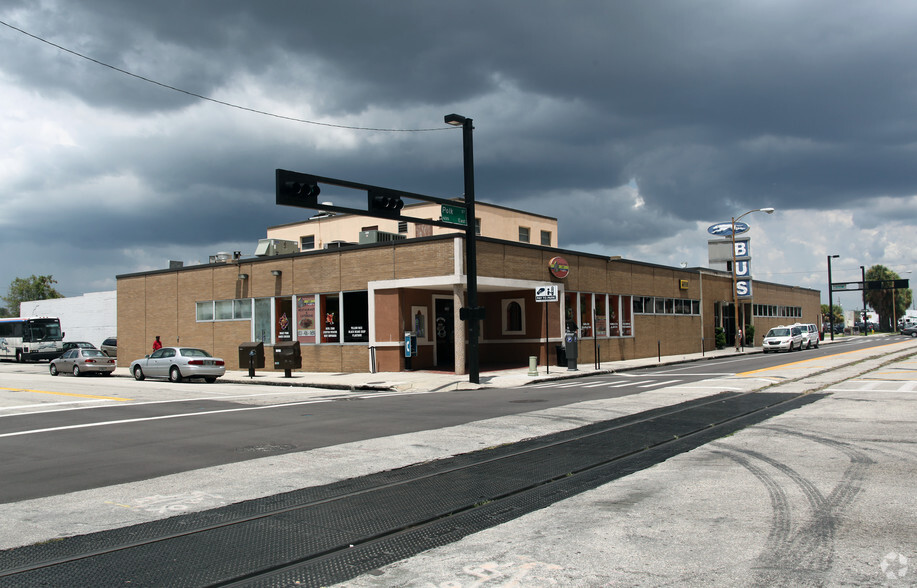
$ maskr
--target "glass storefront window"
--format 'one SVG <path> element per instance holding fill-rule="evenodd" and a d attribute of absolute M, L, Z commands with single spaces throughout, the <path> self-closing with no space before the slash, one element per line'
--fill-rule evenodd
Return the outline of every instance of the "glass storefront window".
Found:
<path fill-rule="evenodd" d="M 272 322 L 272 299 L 268 298 L 254 299 L 254 313 L 253 336 L 254 341 L 260 341 L 267 345 L 273 343 Z"/>
<path fill-rule="evenodd" d="M 368 294 L 365 290 L 364 291 L 348 292 L 343 293 L 343 310 L 344 342 L 368 342 L 368 321 L 369 317 L 368 304 Z"/>
<path fill-rule="evenodd" d="M 580 293 L 580 338 L 593 337 L 592 327 L 593 329 L 592 318 L 592 294 L 584 293 Z"/>
<path fill-rule="evenodd" d="M 632 296 L 621 296 L 621 314 L 622 336 L 628 337 L 629 336 L 633 336 L 632 317 Z"/>
<path fill-rule="evenodd" d="M 577 295 L 573 292 L 565 292 L 564 298 L 565 304 L 565 319 L 564 328 L 566 329 L 571 325 L 577 325 L 578 328 L 576 317 L 577 317 Z"/>
<path fill-rule="evenodd" d="M 297 316 L 297 340 L 302 344 L 312 344 L 316 343 L 316 316 L 315 295 L 309 296 L 297 296 L 295 300 Z"/>
<path fill-rule="evenodd" d="M 609 303 L 610 323 L 609 327 L 610 336 L 615 337 L 620 337 L 620 307 L 619 303 L 620 297 L 619 295 L 609 295 Z"/>
<path fill-rule="evenodd" d="M 608 334 L 608 324 L 606 310 L 606 295 L 596 295 L 595 302 L 595 320 L 596 336 L 601 337 L 606 337 Z"/>
<path fill-rule="evenodd" d="M 328 294 L 320 296 L 321 306 L 321 312 L 320 317 L 322 322 L 321 343 L 337 343 L 340 339 L 340 326 L 341 322 L 339 299 L 338 294 Z"/>

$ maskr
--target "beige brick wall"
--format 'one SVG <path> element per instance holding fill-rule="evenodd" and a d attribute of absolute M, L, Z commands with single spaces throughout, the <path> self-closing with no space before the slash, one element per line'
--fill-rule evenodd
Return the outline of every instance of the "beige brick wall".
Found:
<path fill-rule="evenodd" d="M 454 269 L 455 240 L 448 238 L 353 249 L 348 249 L 121 277 L 118 281 L 119 366 L 150 352 L 154 335 L 160 334 L 165 345 L 178 343 L 203 348 L 227 360 L 228 369 L 238 369 L 238 344 L 251 339 L 251 321 L 196 322 L 196 301 L 275 297 L 367 289 L 368 281 L 450 275 Z M 614 294 L 703 299 L 702 316 L 633 315 L 634 338 L 598 339 L 602 361 L 655 356 L 660 345 L 663 355 L 700 352 L 702 338 L 707 349 L 713 348 L 715 306 L 718 301 L 731 301 L 732 277 L 591 256 L 560 253 L 570 263 L 570 274 L 562 281 L 550 275 L 547 262 L 559 252 L 484 240 L 478 242 L 478 275 L 559 283 L 569 292 L 606 292 Z M 544 309 L 530 290 L 504 293 L 481 293 L 481 300 L 487 311 L 482 352 L 498 361 L 524 362 L 529 354 L 539 356 L 544 364 L 544 346 L 527 340 L 540 338 Z M 377 291 L 375 327 L 378 341 L 400 341 L 411 305 L 427 306 L 429 321 L 434 319 L 433 294 L 452 295 L 448 290 Z M 304 371 L 360 372 L 369 370 L 369 351 L 366 345 L 343 344 L 339 345 L 302 345 Z M 755 282 L 755 303 L 803 306 L 802 322 L 819 323 L 820 300 L 818 291 Z M 526 333 L 517 344 L 501 343 L 502 298 L 521 297 L 526 301 Z M 399 347 L 377 349 L 378 370 L 398 370 L 403 364 L 403 350 Z M 580 349 L 580 362 L 594 361 L 595 340 L 583 340 Z M 417 367 L 432 367 L 432 346 L 422 348 Z M 755 319 L 758 338 L 781 319 Z M 553 337 L 559 337 L 556 304 L 548 304 Z M 266 347 L 266 366 L 273 368 L 272 348 Z M 687 280 L 687 290 L 680 289 L 680 280 Z M 548 353 L 553 361 L 553 342 Z"/>

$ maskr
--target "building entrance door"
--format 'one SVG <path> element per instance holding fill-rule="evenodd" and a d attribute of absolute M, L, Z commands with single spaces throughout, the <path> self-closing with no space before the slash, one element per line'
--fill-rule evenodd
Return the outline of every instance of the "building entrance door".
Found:
<path fill-rule="evenodd" d="M 435 310 L 434 324 L 436 357 L 436 366 L 442 368 L 454 368 L 455 351 L 454 346 L 454 319 L 453 300 L 449 298 L 434 298 Z"/>

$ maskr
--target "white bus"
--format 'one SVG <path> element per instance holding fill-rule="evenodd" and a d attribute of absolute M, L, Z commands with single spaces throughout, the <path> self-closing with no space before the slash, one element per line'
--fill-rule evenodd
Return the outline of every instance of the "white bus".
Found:
<path fill-rule="evenodd" d="M 24 318 L 0 318 L 0 359 L 12 359 L 18 362 L 57 358 L 62 353 L 63 337 L 59 319 L 54 317 L 28 317 Z"/>

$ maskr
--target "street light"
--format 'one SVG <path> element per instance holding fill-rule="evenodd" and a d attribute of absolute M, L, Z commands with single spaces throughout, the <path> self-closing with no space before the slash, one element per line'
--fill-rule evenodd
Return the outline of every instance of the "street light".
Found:
<path fill-rule="evenodd" d="M 469 324 L 468 366 L 469 370 L 469 382 L 479 384 L 479 319 L 480 310 L 477 303 L 476 235 L 474 182 L 473 141 L 473 120 L 457 114 L 449 114 L 444 117 L 444 123 L 456 126 L 461 126 L 463 130 L 464 199 L 466 211 L 465 247 L 467 272 L 468 307 L 465 312 L 465 317 Z"/>
<path fill-rule="evenodd" d="M 827 255 L 828 279 L 828 287 L 829 303 L 828 307 L 829 317 L 829 326 L 831 341 L 834 341 L 833 307 L 832 296 L 832 281 L 831 258 L 839 258 L 839 255 Z"/>
<path fill-rule="evenodd" d="M 860 266 L 861 271 L 862 291 L 862 296 L 863 312 L 862 316 L 863 332 L 864 336 L 868 336 L 868 323 L 867 318 L 868 316 L 866 304 L 866 289 L 865 270 L 865 266 Z"/>
<path fill-rule="evenodd" d="M 745 216 L 754 212 L 764 212 L 771 215 L 775 209 L 771 207 L 765 207 L 748 211 L 737 217 L 732 218 L 731 232 L 732 250 L 732 278 L 735 326 L 736 330 L 735 335 L 736 351 L 738 351 L 740 342 L 738 334 L 739 330 L 739 317 L 738 304 L 737 285 L 735 229 L 736 222 Z"/>

